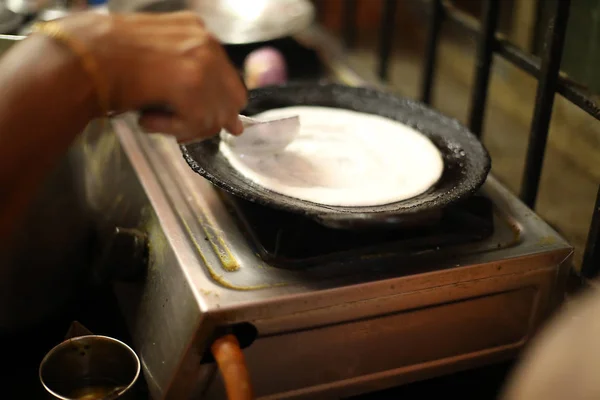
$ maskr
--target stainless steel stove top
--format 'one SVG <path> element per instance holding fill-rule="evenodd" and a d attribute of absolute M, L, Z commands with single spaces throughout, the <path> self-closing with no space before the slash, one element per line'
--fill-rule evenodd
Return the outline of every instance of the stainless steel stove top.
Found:
<path fill-rule="evenodd" d="M 118 277 L 115 289 L 154 398 L 224 398 L 222 382 L 206 351 L 214 337 L 226 329 L 235 332 L 243 346 L 257 396 L 266 399 L 305 398 L 336 398 L 362 393 L 489 363 L 514 356 L 561 300 L 572 247 L 490 175 L 480 194 L 493 202 L 494 232 L 486 239 L 457 246 L 417 248 L 407 252 L 384 250 L 357 257 L 355 262 L 328 262 L 304 269 L 281 268 L 261 258 L 239 220 L 229 209 L 217 189 L 187 167 L 175 142 L 164 137 L 142 135 L 130 115 L 114 121 L 114 133 L 102 132 L 98 126 L 91 126 L 80 142 L 87 169 L 86 192 L 91 209 L 96 212 L 99 226 L 107 232 L 105 273 Z M 352 78 L 352 71 L 338 66 L 338 74 Z M 148 245 L 148 257 L 141 256 Z"/>
<path fill-rule="evenodd" d="M 95 209 L 103 226 L 121 226 L 121 231 L 139 238 L 128 242 L 135 247 L 146 239 L 150 249 L 143 274 L 115 284 L 117 295 L 130 326 L 135 348 L 142 358 L 147 379 L 154 397 L 184 398 L 201 393 L 207 398 L 222 398 L 222 387 L 211 363 L 206 361 L 205 349 L 216 333 L 227 328 L 240 332 L 254 383 L 261 398 L 311 398 L 355 394 L 513 356 L 560 300 L 572 248 L 544 222 L 522 204 L 491 176 L 481 191 L 494 205 L 494 233 L 486 239 L 464 245 L 425 249 L 391 256 L 384 252 L 353 264 L 333 263 L 300 270 L 278 268 L 261 259 L 233 213 L 229 211 L 215 187 L 189 169 L 173 140 L 160 136 L 149 137 L 140 132 L 130 116 L 113 121 L 116 134 L 102 134 L 91 127 L 82 146 L 87 155 L 89 204 Z M 110 260 L 128 260 L 118 268 L 129 270 L 138 264 L 129 254 L 140 254 L 137 248 L 111 256 Z M 382 342 L 392 346 L 384 350 Z"/>
<path fill-rule="evenodd" d="M 296 271 L 274 267 L 261 259 L 232 214 L 227 208 L 217 190 L 207 181 L 192 171 L 185 162 L 176 143 L 168 138 L 156 136 L 150 139 L 136 131 L 135 124 L 122 120 L 114 123 L 121 142 L 128 152 L 134 152 L 144 156 L 153 176 L 168 196 L 174 214 L 169 226 L 179 239 L 171 243 L 177 253 L 185 256 L 187 261 L 197 265 L 202 265 L 205 275 L 197 282 L 198 286 L 217 292 L 224 288 L 239 291 L 231 300 L 234 306 L 246 301 L 253 302 L 263 297 L 271 299 L 275 297 L 343 287 L 350 283 L 421 274 L 427 271 L 462 267 L 509 258 L 530 256 L 555 250 L 564 250 L 568 245 L 547 225 L 524 206 L 492 177 L 487 182 L 482 193 L 491 199 L 495 206 L 494 211 L 495 230 L 492 236 L 479 242 L 442 249 L 433 248 L 399 256 L 392 260 L 386 260 L 386 254 L 370 256 L 371 265 L 362 264 L 354 266 L 330 264 Z M 218 307 L 228 306 L 230 295 L 217 299 Z M 205 300 L 207 305 L 213 304 L 209 295 Z M 378 263 L 378 257 L 385 261 Z"/>

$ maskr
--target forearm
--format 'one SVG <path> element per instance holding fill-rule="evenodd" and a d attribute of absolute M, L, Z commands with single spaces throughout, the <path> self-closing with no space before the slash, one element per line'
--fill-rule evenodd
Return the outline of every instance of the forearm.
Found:
<path fill-rule="evenodd" d="M 0 240 L 8 234 L 47 174 L 65 152 L 76 135 L 83 130 L 89 121 L 108 109 L 117 112 L 139 109 L 149 105 L 162 104 L 172 107 L 176 112 L 144 126 L 148 131 L 172 134 L 178 139 L 211 137 L 223 128 L 239 134 L 243 129 L 237 115 L 247 101 L 247 93 L 234 67 L 220 44 L 206 29 L 196 13 L 138 14 L 103 15 L 82 12 L 51 22 L 58 24 L 58 31 L 47 25 L 48 33 L 71 46 L 37 34 L 18 44 L 0 60 Z M 85 65 L 71 50 L 82 54 Z"/>
<path fill-rule="evenodd" d="M 99 111 L 93 86 L 78 58 L 60 43 L 45 37 L 35 35 L 14 46 L 0 61 L 0 169 L 0 237 L 6 237 L 23 213 L 40 184 L 66 150 L 74 138 Z"/>

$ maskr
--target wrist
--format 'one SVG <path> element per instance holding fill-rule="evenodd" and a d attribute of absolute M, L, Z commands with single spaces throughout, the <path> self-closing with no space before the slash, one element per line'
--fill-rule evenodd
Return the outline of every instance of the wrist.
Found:
<path fill-rule="evenodd" d="M 24 57 L 20 60 L 25 66 L 20 69 L 24 70 L 35 69 L 37 73 L 36 82 L 43 87 L 46 82 L 51 79 L 57 82 L 61 82 L 61 90 L 69 94 L 80 113 L 89 120 L 99 117 L 102 113 L 93 81 L 83 67 L 80 58 L 62 43 L 51 37 L 41 34 L 33 34 L 25 42 L 23 48 Z M 54 97 L 47 93 L 45 96 Z"/>
<path fill-rule="evenodd" d="M 112 22 L 110 17 L 93 13 L 80 13 L 63 19 L 50 22 L 41 26 L 40 30 L 72 54 L 71 61 L 77 62 L 80 68 L 85 74 L 94 94 L 93 105 L 89 104 L 94 117 L 106 116 L 111 110 L 111 75 L 106 67 L 111 64 L 106 60 L 104 49 L 112 31 Z"/>

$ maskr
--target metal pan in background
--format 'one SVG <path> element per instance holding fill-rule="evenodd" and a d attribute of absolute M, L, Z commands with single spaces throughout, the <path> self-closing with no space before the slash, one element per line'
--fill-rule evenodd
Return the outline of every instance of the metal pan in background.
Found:
<path fill-rule="evenodd" d="M 224 45 L 235 45 L 265 42 L 293 35 L 307 28 L 313 23 L 315 16 L 315 8 L 309 0 L 110 0 L 109 9 L 114 12 L 130 12 L 134 11 L 155 12 L 172 12 L 186 9 L 195 12 L 203 19 L 206 26 Z"/>
<path fill-rule="evenodd" d="M 24 16 L 14 11 L 7 7 L 6 2 L 0 2 L 0 34 L 5 35 L 11 35 L 16 33 L 25 20 Z"/>
<path fill-rule="evenodd" d="M 380 227 L 389 225 L 403 227 L 425 223 L 438 217 L 444 208 L 475 193 L 484 182 L 491 167 L 490 157 L 481 142 L 460 123 L 433 110 L 420 103 L 373 89 L 352 87 L 337 84 L 293 83 L 287 85 L 256 89 L 250 92 L 248 105 L 243 114 L 252 115 L 271 109 L 293 106 L 306 105 L 348 109 L 365 113 L 378 115 L 401 122 L 419 131 L 429 138 L 441 152 L 444 160 L 444 172 L 437 184 L 426 192 L 411 199 L 379 206 L 363 207 L 344 207 L 324 205 L 293 198 L 271 191 L 256 184 L 239 174 L 219 152 L 219 138 L 215 137 L 203 142 L 181 147 L 184 157 L 192 169 L 223 190 L 241 198 L 266 206 L 304 215 L 330 227 L 351 229 Z"/>

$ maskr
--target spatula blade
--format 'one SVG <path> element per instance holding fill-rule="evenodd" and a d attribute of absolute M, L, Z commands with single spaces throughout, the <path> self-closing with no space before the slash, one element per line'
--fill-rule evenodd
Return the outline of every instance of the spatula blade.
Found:
<path fill-rule="evenodd" d="M 223 131 L 220 138 L 230 146 L 244 152 L 276 152 L 285 149 L 295 138 L 298 134 L 300 129 L 300 120 L 298 116 L 294 116 L 274 120 L 266 121 L 242 118 L 245 127 L 244 131 L 241 135 L 235 136 Z"/>

